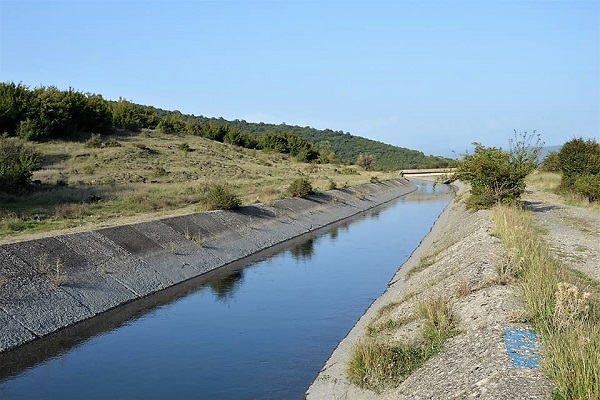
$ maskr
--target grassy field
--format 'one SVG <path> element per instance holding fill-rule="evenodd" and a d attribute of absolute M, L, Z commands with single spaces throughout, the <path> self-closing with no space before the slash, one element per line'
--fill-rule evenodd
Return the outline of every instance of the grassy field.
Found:
<path fill-rule="evenodd" d="M 588 208 L 596 212 L 600 212 L 600 202 L 596 202 L 590 203 L 587 198 L 577 193 L 571 192 L 560 191 L 559 188 L 561 182 L 562 174 L 553 172 L 543 172 L 537 170 L 527 176 L 526 180 L 526 184 L 531 185 L 543 192 L 560 195 L 566 204 L 575 206 Z"/>
<path fill-rule="evenodd" d="M 207 185 L 213 183 L 227 184 L 244 204 L 269 203 L 286 196 L 286 189 L 293 180 L 299 177 L 307 177 L 317 191 L 369 182 L 373 176 L 383 180 L 396 177 L 398 173 L 367 172 L 357 167 L 332 164 L 308 164 L 298 162 L 287 155 L 246 149 L 193 136 L 166 135 L 152 130 L 137 134 L 123 133 L 103 140 L 113 145 L 100 148 L 86 148 L 85 138 L 79 141 L 55 141 L 35 144 L 36 149 L 43 155 L 43 168 L 33 174 L 35 184 L 31 191 L 21 194 L 0 194 L 0 242 L 9 242 L 68 229 L 72 231 L 207 210 L 205 199 Z"/>

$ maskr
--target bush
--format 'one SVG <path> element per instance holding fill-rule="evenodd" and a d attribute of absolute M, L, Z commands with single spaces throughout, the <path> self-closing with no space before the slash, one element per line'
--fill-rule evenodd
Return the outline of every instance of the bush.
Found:
<path fill-rule="evenodd" d="M 456 178 L 471 183 L 471 195 L 467 202 L 469 208 L 477 209 L 488 208 L 498 203 L 509 203 L 518 199 L 525 189 L 525 177 L 537 167 L 537 159 L 541 147 L 539 137 L 533 135 L 529 135 L 525 132 L 520 138 L 515 134 L 515 139 L 510 141 L 512 147 L 508 152 L 496 147 L 486 147 L 476 142 L 474 154 L 466 154 L 459 164 Z M 538 137 L 534 145 L 530 144 L 534 137 Z"/>
<path fill-rule="evenodd" d="M 574 191 L 584 195 L 591 201 L 598 200 L 598 183 L 600 172 L 600 145 L 594 140 L 590 139 L 586 141 L 581 138 L 575 138 L 564 144 L 561 149 L 558 155 L 560 162 L 560 167 L 563 174 L 561 181 L 561 190 Z"/>
<path fill-rule="evenodd" d="M 39 153 L 36 152 L 32 145 L 23 142 L 21 139 L 2 136 L 0 139 L 0 191 L 6 192 L 26 186 L 30 182 L 33 171 L 39 169 Z"/>
<path fill-rule="evenodd" d="M 561 170 L 559 152 L 557 151 L 553 151 L 548 153 L 542 162 L 541 167 L 540 165 L 540 170 L 546 172 L 560 172 Z"/>
<path fill-rule="evenodd" d="M 92 134 L 90 138 L 85 142 L 85 146 L 89 148 L 102 148 L 104 144 L 104 143 L 100 134 Z"/>
<path fill-rule="evenodd" d="M 356 164 L 362 167 L 366 170 L 372 170 L 374 167 L 375 163 L 375 159 L 374 155 L 370 154 L 366 154 L 360 153 L 357 159 Z"/>
<path fill-rule="evenodd" d="M 305 178 L 296 178 L 290 185 L 287 189 L 288 194 L 293 197 L 303 197 L 310 194 L 315 193 L 309 179 Z"/>
<path fill-rule="evenodd" d="M 218 210 L 216 209 L 229 210 L 239 208 L 241 204 L 241 200 L 232 191 L 228 186 L 221 184 L 212 184 L 207 187 L 205 203 L 209 210 Z"/>
<path fill-rule="evenodd" d="M 573 190 L 578 193 L 586 197 L 590 203 L 592 202 L 600 200 L 600 173 L 595 175 L 581 175 L 576 178 L 573 185 Z"/>

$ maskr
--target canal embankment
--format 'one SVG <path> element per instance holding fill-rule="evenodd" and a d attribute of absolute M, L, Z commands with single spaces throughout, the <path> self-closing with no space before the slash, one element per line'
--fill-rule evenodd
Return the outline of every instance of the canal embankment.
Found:
<path fill-rule="evenodd" d="M 306 393 L 306 399 L 452 399 L 473 398 L 496 399 L 552 399 L 552 386 L 538 367 L 539 345 L 529 327 L 523 321 L 523 306 L 517 288 L 502 272 L 506 257 L 502 242 L 491 233 L 491 214 L 488 210 L 470 211 L 463 206 L 463 187 L 435 223 L 430 232 L 391 280 L 386 291 L 372 304 L 350 332 L 339 344 Z M 374 347 L 399 355 L 403 349 L 423 347 L 425 322 L 419 315 L 419 306 L 433 300 L 446 305 L 451 309 L 456 326 L 452 336 L 445 340 L 440 350 L 410 372 L 394 376 L 391 380 L 369 377 L 360 385 L 350 381 L 348 371 L 350 360 L 358 347 L 370 342 Z"/>
<path fill-rule="evenodd" d="M 301 198 L 284 199 L 269 205 L 258 204 L 231 211 L 217 211 L 183 216 L 7 244 L 0 246 L 0 352 L 6 351 L 94 317 L 107 311 L 147 296 L 222 267 L 283 242 L 368 210 L 416 190 L 416 185 L 405 178 L 328 191 Z"/>

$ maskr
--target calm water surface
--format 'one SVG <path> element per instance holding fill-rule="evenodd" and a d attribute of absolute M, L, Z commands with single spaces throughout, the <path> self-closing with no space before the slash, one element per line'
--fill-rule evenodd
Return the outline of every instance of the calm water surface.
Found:
<path fill-rule="evenodd" d="M 155 301 L 158 305 L 135 312 L 127 319 L 109 318 L 93 333 L 67 332 L 78 339 L 63 344 L 64 338 L 56 337 L 0 359 L 0 399 L 300 399 L 337 344 L 347 333 L 373 300 L 381 294 L 399 266 L 404 262 L 428 231 L 449 200 L 448 196 L 429 199 L 411 195 L 359 217 L 291 243 L 275 254 L 262 255 L 263 259 L 246 266 L 219 272 L 219 276 L 202 277 L 203 281 L 168 300 Z M 431 193 L 431 185 L 420 186 L 418 194 Z M 437 186 L 436 193 L 446 190 Z M 53 353 L 50 348 L 61 348 Z"/>

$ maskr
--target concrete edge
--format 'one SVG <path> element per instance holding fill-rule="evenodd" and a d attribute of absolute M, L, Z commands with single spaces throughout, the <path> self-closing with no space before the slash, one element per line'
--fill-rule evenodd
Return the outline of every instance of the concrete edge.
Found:
<path fill-rule="evenodd" d="M 336 394 L 343 393 L 349 395 L 347 388 L 352 384 L 347 381 L 340 381 L 339 377 L 345 377 L 346 361 L 353 345 L 359 338 L 363 337 L 370 320 L 374 317 L 382 306 L 390 302 L 390 298 L 394 297 L 396 292 L 402 288 L 407 273 L 418 264 L 422 255 L 426 253 L 443 233 L 446 226 L 456 204 L 455 198 L 448 204 L 440 214 L 428 232 L 408 258 L 399 268 L 388 284 L 386 290 L 372 302 L 348 333 L 338 344 L 305 393 L 305 399 L 336 398 L 343 398 L 336 395 L 332 397 L 332 387 Z M 455 197 L 464 192 L 465 186 L 460 182 L 453 182 Z M 366 398 L 377 398 L 376 393 L 361 390 L 361 395 Z"/>
<path fill-rule="evenodd" d="M 336 189 L 303 198 L 283 199 L 270 206 L 260 204 L 243 207 L 240 211 L 214 211 L 39 239 L 0 245 L 0 354 L 118 307 L 210 272 L 284 242 L 386 203 L 416 190 L 416 185 L 403 177 L 393 180 L 366 184 L 344 189 Z"/>

